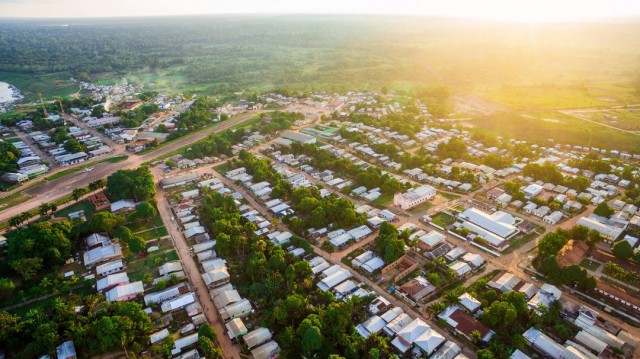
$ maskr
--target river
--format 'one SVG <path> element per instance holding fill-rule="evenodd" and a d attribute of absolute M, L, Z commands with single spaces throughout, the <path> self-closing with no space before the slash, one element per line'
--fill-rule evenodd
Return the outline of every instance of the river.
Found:
<path fill-rule="evenodd" d="M 22 96 L 18 93 L 14 93 L 14 91 L 15 87 L 14 87 L 9 84 L 4 82 L 0 82 L 0 104 L 12 102 L 16 101 L 22 98 Z"/>

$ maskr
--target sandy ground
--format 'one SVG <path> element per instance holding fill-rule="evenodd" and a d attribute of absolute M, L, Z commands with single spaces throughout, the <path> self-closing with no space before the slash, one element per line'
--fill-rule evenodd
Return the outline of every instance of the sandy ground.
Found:
<path fill-rule="evenodd" d="M 469 93 L 467 94 L 455 95 L 450 98 L 454 101 L 454 112 L 457 113 L 473 114 L 486 115 L 490 115 L 494 113 L 508 110 L 508 107 L 488 101 L 475 94 Z"/>

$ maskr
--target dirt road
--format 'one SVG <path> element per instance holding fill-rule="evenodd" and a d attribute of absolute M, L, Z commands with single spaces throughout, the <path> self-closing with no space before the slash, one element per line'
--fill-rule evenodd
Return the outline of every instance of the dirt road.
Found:
<path fill-rule="evenodd" d="M 89 172 L 82 171 L 74 174 L 43 183 L 43 184 L 24 191 L 24 194 L 32 196 L 32 198 L 12 207 L 0 211 L 0 221 L 3 221 L 16 215 L 33 209 L 45 202 L 51 202 L 65 196 L 73 191 L 73 189 L 80 187 L 86 187 L 90 182 L 104 178 L 121 169 L 131 169 L 139 167 L 142 163 L 150 161 L 156 158 L 170 153 L 206 137 L 211 134 L 223 131 L 254 117 L 257 113 L 253 112 L 241 115 L 223 122 L 218 125 L 196 133 L 153 151 L 140 156 L 135 155 L 131 156 L 123 162 L 115 163 L 106 162 L 95 165 L 93 170 Z"/>
<path fill-rule="evenodd" d="M 217 341 L 224 354 L 224 358 L 240 358 L 240 349 L 238 345 L 234 345 L 226 334 L 226 330 L 216 310 L 213 302 L 209 295 L 207 287 L 202 278 L 197 265 L 191 253 L 187 242 L 179 228 L 177 223 L 171 219 L 172 217 L 171 210 L 162 190 L 159 187 L 156 196 L 158 211 L 172 239 L 174 246 L 186 273 L 195 290 L 206 317 L 207 321 L 215 331 L 217 335 Z"/>

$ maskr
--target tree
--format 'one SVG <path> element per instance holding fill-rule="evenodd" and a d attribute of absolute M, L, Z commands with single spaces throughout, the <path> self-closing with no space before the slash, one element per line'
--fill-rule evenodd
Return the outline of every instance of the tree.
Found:
<path fill-rule="evenodd" d="M 131 231 L 128 227 L 124 226 L 119 226 L 115 231 L 115 237 L 126 242 L 130 239 L 133 235 Z"/>
<path fill-rule="evenodd" d="M 87 150 L 86 146 L 82 144 L 76 139 L 72 137 L 72 138 L 67 139 L 63 145 L 64 148 L 67 152 L 72 153 L 84 152 Z"/>
<path fill-rule="evenodd" d="M 137 201 L 152 200 L 156 192 L 153 177 L 148 167 L 144 166 L 131 170 L 119 170 L 107 178 L 105 194 L 112 201 L 116 201 L 122 199 L 133 199 Z"/>
<path fill-rule="evenodd" d="M 217 339 L 217 335 L 210 325 L 205 323 L 198 331 L 198 336 L 199 338 L 203 337 L 207 338 L 213 342 Z"/>
<path fill-rule="evenodd" d="M 625 259 L 631 258 L 633 255 L 633 249 L 629 243 L 629 242 L 625 240 L 622 240 L 615 243 L 612 250 L 614 255 L 618 258 Z"/>
<path fill-rule="evenodd" d="M 51 205 L 47 203 L 42 203 L 39 207 L 39 214 L 43 217 L 48 215 L 50 210 L 51 210 Z"/>
<path fill-rule="evenodd" d="M 125 220 L 122 216 L 108 212 L 99 212 L 94 215 L 89 223 L 89 227 L 92 232 L 103 232 L 105 231 L 111 234 L 113 234 L 116 228 L 124 224 Z"/>
<path fill-rule="evenodd" d="M 77 201 L 89 191 L 87 189 L 83 187 L 78 187 L 80 188 L 75 188 L 72 192 L 72 197 L 73 197 L 75 201 Z"/>
<path fill-rule="evenodd" d="M 137 206 L 135 214 L 134 214 L 136 219 L 143 220 L 149 220 L 153 218 L 157 215 L 157 211 L 155 207 L 149 203 L 147 202 L 143 202 Z"/>
<path fill-rule="evenodd" d="M 10 262 L 10 267 L 28 281 L 35 278 L 38 273 L 43 265 L 43 260 L 40 258 L 23 258 Z"/>
<path fill-rule="evenodd" d="M 138 236 L 134 236 L 129 239 L 127 243 L 131 251 L 135 254 L 139 254 L 145 251 L 146 249 L 146 243 L 144 239 Z"/>
<path fill-rule="evenodd" d="M 99 118 L 101 118 L 106 111 L 106 109 L 101 105 L 96 105 L 98 106 L 94 106 L 91 111 L 91 116 Z"/>
<path fill-rule="evenodd" d="M 614 214 L 614 210 L 610 208 L 606 202 L 601 202 L 595 209 L 593 213 L 599 216 L 607 218 Z"/>
<path fill-rule="evenodd" d="M 306 357 L 312 357 L 314 353 L 322 347 L 324 340 L 323 336 L 320 329 L 316 326 L 311 326 L 304 332 L 301 343 L 302 349 Z"/>
<path fill-rule="evenodd" d="M 165 165 L 170 168 L 175 168 L 177 166 L 175 162 L 175 161 L 171 160 L 173 159 L 169 159 L 165 161 Z"/>
<path fill-rule="evenodd" d="M 104 179 L 100 179 L 89 183 L 88 187 L 90 191 L 93 191 L 106 187 L 107 181 Z"/>
<path fill-rule="evenodd" d="M 0 293 L 5 294 L 11 293 L 15 288 L 15 286 L 13 282 L 10 278 L 0 278 Z"/>
<path fill-rule="evenodd" d="M 480 349 L 482 350 L 478 350 L 476 353 L 478 359 L 495 359 L 493 352 L 488 349 Z"/>
<path fill-rule="evenodd" d="M 169 133 L 169 130 L 165 124 L 159 124 L 156 128 L 156 130 L 155 131 L 159 133 Z"/>

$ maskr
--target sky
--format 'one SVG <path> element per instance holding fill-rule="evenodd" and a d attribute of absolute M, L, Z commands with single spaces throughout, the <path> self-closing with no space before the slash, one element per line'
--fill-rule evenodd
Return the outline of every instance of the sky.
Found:
<path fill-rule="evenodd" d="M 632 18 L 640 17 L 640 0 L 323 0 L 319 1 L 315 0 L 0 0 L 0 17 L 37 17 L 41 18 L 154 16 L 224 14 L 383 14 L 470 18 L 490 20 L 525 22 L 571 21 L 593 21 Z"/>

